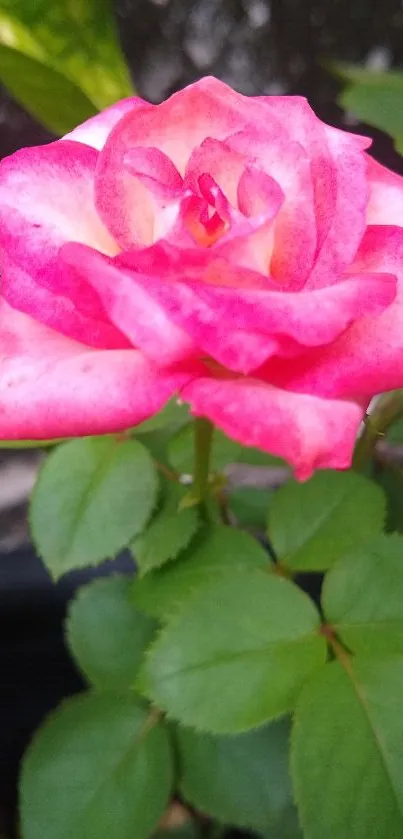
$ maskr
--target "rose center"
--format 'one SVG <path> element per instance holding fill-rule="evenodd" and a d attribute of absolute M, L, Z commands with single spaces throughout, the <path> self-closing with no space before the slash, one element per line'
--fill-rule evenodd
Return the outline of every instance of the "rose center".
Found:
<path fill-rule="evenodd" d="M 188 191 L 182 199 L 182 215 L 184 224 L 187 230 L 197 244 L 204 247 L 210 247 L 217 242 L 230 227 L 230 216 L 228 202 L 218 185 L 209 174 L 203 174 L 198 179 L 199 194 Z"/>

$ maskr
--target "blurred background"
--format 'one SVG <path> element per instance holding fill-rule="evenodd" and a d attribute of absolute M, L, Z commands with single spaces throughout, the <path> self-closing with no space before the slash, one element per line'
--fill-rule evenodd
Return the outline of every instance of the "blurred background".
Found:
<path fill-rule="evenodd" d="M 341 84 L 325 67 L 329 61 L 354 63 L 376 72 L 403 65 L 403 3 L 398 0 L 253 0 L 116 0 L 111 1 L 117 33 L 132 78 L 139 94 L 156 103 L 183 86 L 206 74 L 213 74 L 242 92 L 249 94 L 297 93 L 306 95 L 319 115 L 327 121 L 346 127 L 353 127 L 355 123 L 352 113 L 344 113 L 335 103 Z M 21 32 L 21 20 L 28 35 L 43 46 L 43 21 L 49 21 L 56 42 L 64 28 L 66 44 L 61 43 L 57 58 L 63 60 L 63 51 L 78 32 L 69 31 L 68 17 L 75 18 L 81 37 L 85 31 L 87 53 L 100 49 L 104 40 L 106 62 L 108 49 L 105 19 L 103 30 L 99 19 L 107 17 L 106 0 L 3 0 L 0 4 L 0 41 L 9 46 L 22 46 L 24 53 L 36 55 L 34 47 Z M 50 140 L 53 135 L 25 112 L 5 88 L 1 94 L 0 115 L 0 156 L 7 154 L 22 146 L 40 143 Z M 391 142 L 376 135 L 375 155 L 397 168 L 401 163 L 393 151 Z M 14 92 L 22 93 L 15 81 L 16 71 L 10 63 L 10 55 L 2 56 L 0 51 L 0 77 L 13 84 Z M 20 74 L 31 77 L 36 68 L 27 66 Z M 87 71 L 82 63 L 82 76 Z"/>

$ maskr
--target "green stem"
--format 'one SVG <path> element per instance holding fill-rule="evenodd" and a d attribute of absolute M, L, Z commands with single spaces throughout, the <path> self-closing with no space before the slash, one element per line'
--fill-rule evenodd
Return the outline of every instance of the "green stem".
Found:
<path fill-rule="evenodd" d="M 166 477 L 170 480 L 176 482 L 180 483 L 180 473 L 175 470 L 168 467 L 163 463 L 155 459 L 154 458 L 154 463 L 157 469 Z"/>
<path fill-rule="evenodd" d="M 198 503 L 204 501 L 208 492 L 209 477 L 210 471 L 210 464 L 212 437 L 214 428 L 211 422 L 204 418 L 198 418 L 195 420 L 194 433 L 194 453 L 195 457 L 194 462 L 193 489 L 192 494 Z"/>
<path fill-rule="evenodd" d="M 328 624 L 322 624 L 319 633 L 324 637 L 330 646 L 335 657 L 344 668 L 351 678 L 352 673 L 351 654 L 343 645 L 337 636 L 332 626 Z"/>
<path fill-rule="evenodd" d="M 378 401 L 370 415 L 366 417 L 364 429 L 356 445 L 352 463 L 353 469 L 360 471 L 372 455 L 377 442 L 385 433 L 388 428 L 403 412 L 403 390 L 398 390 L 384 394 Z"/>

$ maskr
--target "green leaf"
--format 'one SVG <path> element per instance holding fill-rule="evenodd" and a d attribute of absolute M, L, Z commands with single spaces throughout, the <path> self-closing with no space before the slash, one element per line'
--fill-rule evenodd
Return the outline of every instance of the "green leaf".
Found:
<path fill-rule="evenodd" d="M 399 464 L 391 463 L 390 466 L 377 466 L 374 474 L 374 478 L 385 494 L 387 507 L 386 513 L 385 530 L 388 532 L 396 532 L 403 533 L 403 469 Z"/>
<path fill-rule="evenodd" d="M 372 660 L 364 658 L 350 665 L 350 677 L 338 662 L 327 665 L 311 679 L 304 689 L 296 710 L 292 747 L 292 773 L 305 839 L 322 839 L 325 835 L 335 839 L 393 839 L 403 835 L 403 737 L 401 719 L 403 700 L 403 657 L 393 657 L 382 660 Z"/>
<path fill-rule="evenodd" d="M 229 491 L 228 496 L 229 505 L 237 520 L 241 525 L 264 532 L 269 504 L 273 491 L 250 486 L 244 487 L 237 487 Z"/>
<path fill-rule="evenodd" d="M 168 561 L 176 557 L 178 553 L 188 545 L 200 525 L 200 518 L 195 507 L 184 509 L 179 508 L 180 503 L 186 493 L 186 489 L 180 485 L 170 482 L 166 482 L 163 501 L 162 505 L 153 518 L 145 531 L 133 541 L 131 548 L 141 575 L 161 566 Z"/>
<path fill-rule="evenodd" d="M 259 543 L 247 533 L 222 525 L 213 525 L 203 531 L 200 536 L 177 561 L 159 570 L 150 572 L 145 578 L 135 581 L 132 594 L 134 604 L 153 616 L 162 619 L 173 613 L 178 606 L 191 598 L 205 582 L 224 572 L 242 567 L 266 569 L 270 568 L 269 556 Z"/>
<path fill-rule="evenodd" d="M 211 454 L 211 472 L 220 472 L 229 464 L 239 462 L 257 466 L 276 466 L 285 464 L 280 459 L 254 448 L 246 447 L 227 437 L 223 432 L 216 428 L 213 436 Z M 169 446 L 169 460 L 172 466 L 181 474 L 192 474 L 194 462 L 194 423 L 191 422 L 180 429 L 172 439 Z"/>
<path fill-rule="evenodd" d="M 300 571 L 319 571 L 327 569 L 340 557 L 365 543 L 382 530 L 386 503 L 384 495 L 378 485 L 353 472 L 319 471 L 306 483 L 291 481 L 274 494 L 269 511 L 268 536 L 279 559 L 290 568 Z"/>
<path fill-rule="evenodd" d="M 322 596 L 324 610 L 328 621 L 350 650 L 358 654 L 363 652 L 367 653 L 398 652 L 403 654 L 403 539 L 397 535 L 391 536 L 382 535 L 354 554 L 341 559 L 326 576 Z"/>
<path fill-rule="evenodd" d="M 156 460 L 169 468 L 173 467 L 169 460 L 169 447 L 173 436 L 185 425 L 189 424 L 189 408 L 187 404 L 178 403 L 178 399 L 171 399 L 164 407 L 160 413 L 133 429 L 133 435 L 140 438 L 140 440 L 148 449 Z"/>
<path fill-rule="evenodd" d="M 190 820 L 172 827 L 162 828 L 153 834 L 153 839 L 201 839 L 203 834 L 201 825 L 194 819 Z"/>
<path fill-rule="evenodd" d="M 386 435 L 388 441 L 394 443 L 403 443 L 403 419 L 401 416 L 396 420 L 389 426 L 387 430 Z"/>
<path fill-rule="evenodd" d="M 90 682 L 99 689 L 119 691 L 132 687 L 146 648 L 155 634 L 156 622 L 134 608 L 129 599 L 131 584 L 130 578 L 122 576 L 115 576 L 105 579 L 96 580 L 81 588 L 69 606 L 66 628 L 68 646 L 81 669 Z"/>
<path fill-rule="evenodd" d="M 35 736 L 24 761 L 21 784 L 21 812 L 24 839 L 116 839 L 147 839 L 156 827 L 168 803 L 173 780 L 173 772 L 171 750 L 166 730 L 129 695 L 87 694 L 68 700 L 50 717 Z"/>
<path fill-rule="evenodd" d="M 115 554 L 143 529 L 155 505 L 158 491 L 158 478 L 150 455 L 139 442 L 111 437 L 99 437 L 74 440 L 60 446 L 50 454 L 41 471 L 31 500 L 31 529 L 37 548 L 53 577 L 57 578 L 69 570 L 95 564 Z"/>
<path fill-rule="evenodd" d="M 302 685 L 309 674 L 324 661 L 326 653 L 324 639 L 317 635 L 319 617 L 311 600 L 292 583 L 276 575 L 255 570 L 244 569 L 231 572 L 209 581 L 172 619 L 149 650 L 139 677 L 139 686 L 154 703 L 183 724 L 214 733 L 235 733 L 247 730 L 292 710 Z"/>
<path fill-rule="evenodd" d="M 189 406 L 181 401 L 176 397 L 170 399 L 162 409 L 156 414 L 133 429 L 134 435 L 154 432 L 168 427 L 172 431 L 177 431 L 189 422 Z"/>
<path fill-rule="evenodd" d="M 47 440 L 0 440 L 0 449 L 25 449 L 50 448 L 60 444 L 61 443 L 66 441 L 66 438 L 54 438 Z"/>
<path fill-rule="evenodd" d="M 403 117 L 402 113 L 403 91 L 403 73 L 397 71 L 377 72 L 353 66 L 339 65 L 337 68 L 340 76 L 349 83 L 348 88 L 339 96 L 339 103 L 344 109 L 352 111 L 359 119 L 385 132 L 393 137 L 398 151 L 403 152 Z"/>
<path fill-rule="evenodd" d="M 13 95 L 33 116 L 37 118 L 55 134 L 65 134 L 79 123 L 96 114 L 96 109 L 89 99 L 73 81 L 41 61 L 0 43 L 0 79 Z"/>
<path fill-rule="evenodd" d="M 238 456 L 236 460 L 237 463 L 244 463 L 253 466 L 257 466 L 275 468 L 281 467 L 288 469 L 286 462 L 281 458 L 264 451 L 252 447 L 244 446 L 243 444 L 239 444 L 239 449 Z"/>
<path fill-rule="evenodd" d="M 117 38 L 111 0 L 55 0 L 51 3 L 46 0 L 0 0 L 0 42 L 30 58 L 38 59 L 45 65 L 56 70 L 77 86 L 97 110 L 101 109 L 126 96 L 130 96 L 133 91 L 128 72 Z M 76 125 L 80 120 L 80 113 L 69 127 Z M 3 61 L 0 75 L 3 79 Z M 55 98 L 55 107 L 59 104 Z"/>
<path fill-rule="evenodd" d="M 272 723 L 258 730 L 234 736 L 224 736 L 200 734 L 189 729 L 177 728 L 176 734 L 179 753 L 180 791 L 185 800 L 197 809 L 227 824 L 259 830 L 268 838 L 295 839 L 300 836 L 296 810 L 294 805 L 288 766 L 288 754 L 289 724 L 286 719 Z"/>

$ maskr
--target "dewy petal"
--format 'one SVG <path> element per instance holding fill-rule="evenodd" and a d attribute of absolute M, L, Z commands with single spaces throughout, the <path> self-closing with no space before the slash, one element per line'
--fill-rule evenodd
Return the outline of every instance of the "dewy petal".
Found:
<path fill-rule="evenodd" d="M 367 225 L 395 225 L 403 227 L 403 177 L 387 169 L 377 162 L 368 156 L 367 159 L 367 174 L 370 190 L 369 204 L 367 210 Z"/>
<path fill-rule="evenodd" d="M 98 296 L 92 287 L 60 263 L 59 250 L 63 243 L 71 240 L 86 243 L 106 253 L 116 254 L 117 247 L 97 215 L 93 202 L 93 179 L 98 152 L 80 143 L 68 141 L 61 141 L 42 147 L 24 149 L 3 160 L 0 166 L 0 246 L 3 253 L 2 264 L 2 294 L 10 304 L 74 339 L 81 340 L 93 346 L 116 348 L 128 345 L 122 336 L 108 321 Z"/>
<path fill-rule="evenodd" d="M 40 324 L 21 312 L 15 311 L 2 300 L 0 306 L 0 439 L 43 439 L 108 433 L 123 430 L 139 423 L 151 416 L 193 376 L 190 371 L 176 369 L 162 371 L 150 364 L 138 350 L 118 350 L 106 351 L 94 350 L 67 338 Z"/>
<path fill-rule="evenodd" d="M 367 402 L 326 399 L 282 390 L 254 379 L 225 379 L 199 378 L 183 388 L 181 397 L 190 403 L 192 413 L 209 419 L 231 437 L 248 446 L 255 446 L 285 459 L 294 467 L 297 478 L 306 481 L 317 468 L 347 469 L 350 465 L 355 441 Z"/>
<path fill-rule="evenodd" d="M 148 103 L 137 97 L 130 97 L 119 101 L 107 108 L 97 115 L 89 119 L 64 136 L 62 140 L 71 140 L 88 145 L 98 150 L 102 149 L 111 131 L 123 116 L 129 113 L 134 113 L 136 109 L 146 107 Z"/>

